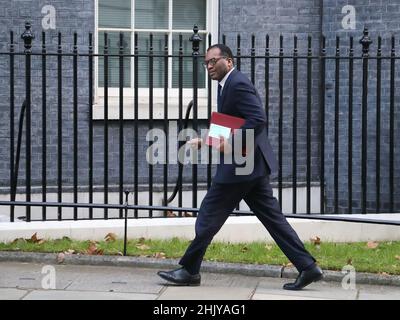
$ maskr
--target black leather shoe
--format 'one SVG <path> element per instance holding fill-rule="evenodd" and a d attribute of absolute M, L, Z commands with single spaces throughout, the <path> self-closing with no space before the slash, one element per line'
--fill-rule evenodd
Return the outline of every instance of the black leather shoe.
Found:
<path fill-rule="evenodd" d="M 321 269 L 316 264 L 314 267 L 308 270 L 304 271 L 302 271 L 296 279 L 294 283 L 290 283 L 284 284 L 283 289 L 288 290 L 300 290 L 302 289 L 313 282 L 320 281 L 323 277 L 323 273 Z"/>
<path fill-rule="evenodd" d="M 191 275 L 185 268 L 182 267 L 171 271 L 159 271 L 157 274 L 163 279 L 173 283 L 176 284 L 184 286 L 199 286 L 201 281 L 201 277 L 200 274 Z"/>

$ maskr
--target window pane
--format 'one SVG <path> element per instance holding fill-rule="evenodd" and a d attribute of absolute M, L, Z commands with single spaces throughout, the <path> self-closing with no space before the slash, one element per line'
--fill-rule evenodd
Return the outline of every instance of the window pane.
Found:
<path fill-rule="evenodd" d="M 108 72 L 108 87 L 119 87 L 119 57 L 108 57 L 108 64 L 109 65 Z M 119 32 L 108 32 L 108 54 L 119 54 Z M 124 87 L 130 87 L 130 78 L 131 57 L 124 57 Z M 104 87 L 104 57 L 99 57 L 98 69 L 99 87 Z M 128 33 L 124 33 L 124 54 L 131 54 L 131 41 L 130 37 L 131 33 L 126 32 Z M 99 47 L 98 51 L 100 55 L 104 53 L 104 32 L 99 32 Z"/>
<path fill-rule="evenodd" d="M 169 0 L 135 0 L 135 29 L 168 29 L 168 24 L 169 16 L 168 12 L 169 6 Z"/>
<path fill-rule="evenodd" d="M 193 80 L 193 57 L 184 57 L 182 65 L 183 88 L 192 88 Z M 198 88 L 205 88 L 206 74 L 205 69 L 202 64 L 203 60 L 203 56 L 205 51 L 205 43 L 206 35 L 202 34 L 203 41 L 200 42 L 200 55 L 201 55 L 198 59 Z M 174 57 L 173 60 L 172 82 L 173 88 L 179 88 L 179 58 Z M 183 47 L 183 55 L 192 55 L 192 42 L 189 42 L 190 34 L 184 34 L 182 43 Z M 173 38 L 173 55 L 175 56 L 179 55 L 179 35 L 174 33 Z"/>
<path fill-rule="evenodd" d="M 139 61 L 138 80 L 139 87 L 143 87 L 147 88 L 151 87 L 149 73 L 150 75 L 150 60 L 149 56 L 150 44 L 150 37 L 149 33 L 138 33 L 138 43 L 139 55 L 146 55 L 146 57 L 139 57 Z M 152 71 L 153 79 L 153 88 L 160 88 L 164 87 L 164 57 L 153 57 Z M 164 46 L 165 40 L 164 41 L 165 34 L 153 34 L 153 42 L 152 46 L 154 55 L 164 55 Z"/>
<path fill-rule="evenodd" d="M 202 30 L 206 30 L 206 0 L 173 0 L 173 29 L 188 29 L 192 30 L 195 24 Z"/>
<path fill-rule="evenodd" d="M 114 28 L 131 28 L 131 0 L 112 0 L 114 1 L 106 0 L 99 0 L 99 19 L 98 23 L 100 27 L 107 28 L 105 27 Z"/>

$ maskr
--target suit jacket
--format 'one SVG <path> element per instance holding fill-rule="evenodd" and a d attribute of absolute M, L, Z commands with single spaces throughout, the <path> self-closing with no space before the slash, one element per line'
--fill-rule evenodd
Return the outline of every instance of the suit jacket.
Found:
<path fill-rule="evenodd" d="M 238 175 L 236 170 L 247 164 L 239 164 L 234 161 L 227 161 L 224 164 L 224 154 L 220 153 L 220 159 L 214 179 L 216 183 L 234 183 L 248 181 L 267 175 L 274 173 L 278 170 L 278 165 L 267 136 L 266 123 L 266 114 L 262 104 L 261 99 L 254 86 L 244 74 L 235 69 L 229 76 L 225 83 L 218 107 L 219 112 L 245 119 L 245 124 L 240 128 L 244 142 L 246 135 L 246 129 L 254 129 L 254 169 L 251 173 L 244 175 Z M 242 147 L 247 147 L 244 143 Z M 236 132 L 233 137 L 237 136 Z"/>

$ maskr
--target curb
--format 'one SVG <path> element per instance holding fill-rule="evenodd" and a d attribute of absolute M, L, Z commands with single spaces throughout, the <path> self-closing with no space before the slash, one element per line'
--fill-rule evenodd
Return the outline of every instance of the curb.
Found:
<path fill-rule="evenodd" d="M 57 254 L 51 253 L 17 252 L 0 251 L 0 262 L 45 263 L 63 265 L 82 265 L 105 266 L 131 267 L 144 268 L 175 268 L 178 264 L 179 259 L 161 259 L 141 257 L 136 257 L 112 256 L 106 255 L 102 256 L 98 255 L 66 255 L 60 264 L 57 260 Z M 238 274 L 248 276 L 262 277 L 285 278 L 293 279 L 297 277 L 298 272 L 294 267 L 288 268 L 282 266 L 229 263 L 212 262 L 204 261 L 202 265 L 202 271 L 215 273 Z M 356 272 L 356 283 L 377 285 L 400 286 L 400 276 L 394 275 L 385 275 L 377 274 Z M 339 271 L 324 270 L 324 281 L 342 282 L 346 274 Z"/>

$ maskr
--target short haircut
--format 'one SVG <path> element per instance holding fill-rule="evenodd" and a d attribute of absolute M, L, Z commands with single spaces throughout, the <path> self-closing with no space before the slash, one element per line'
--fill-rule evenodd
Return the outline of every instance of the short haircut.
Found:
<path fill-rule="evenodd" d="M 234 58 L 231 49 L 227 46 L 223 44 L 215 44 L 211 46 L 206 50 L 208 51 L 214 48 L 216 48 L 220 49 L 221 53 L 221 55 L 231 59 L 234 63 Z"/>

